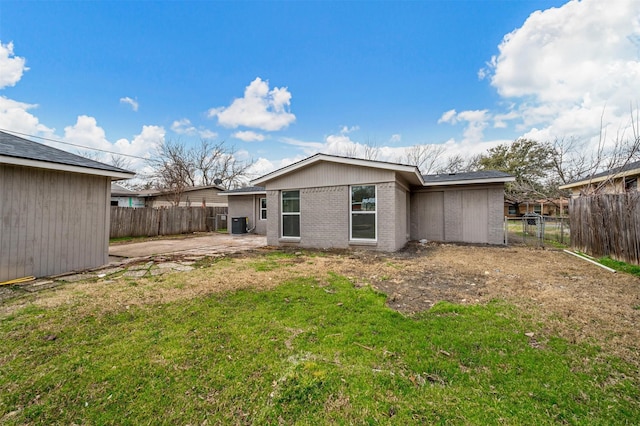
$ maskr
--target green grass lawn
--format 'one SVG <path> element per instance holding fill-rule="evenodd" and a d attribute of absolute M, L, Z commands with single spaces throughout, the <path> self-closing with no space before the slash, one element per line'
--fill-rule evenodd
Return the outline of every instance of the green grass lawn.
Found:
<path fill-rule="evenodd" d="M 162 304 L 123 308 L 114 312 L 77 314 L 79 301 L 55 308 L 25 307 L 0 322 L 0 424 L 329 424 L 636 424 L 640 418 L 638 371 L 594 346 L 573 344 L 545 333 L 545 327 L 505 302 L 495 301 L 487 305 L 465 306 L 440 303 L 429 311 L 409 318 L 386 307 L 384 296 L 366 287 L 356 289 L 346 277 L 331 275 L 322 287 L 314 277 L 295 278 L 270 291 L 239 291 Z M 273 264 L 254 264 L 258 271 Z M 180 279 L 189 280 L 187 272 Z"/>

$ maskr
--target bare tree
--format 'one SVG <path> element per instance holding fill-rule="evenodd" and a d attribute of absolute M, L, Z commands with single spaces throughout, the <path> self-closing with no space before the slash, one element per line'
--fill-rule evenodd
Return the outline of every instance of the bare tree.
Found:
<path fill-rule="evenodd" d="M 379 155 L 379 151 L 380 151 L 378 142 L 367 139 L 366 143 L 363 144 L 363 153 L 362 158 L 369 160 L 377 160 Z"/>
<path fill-rule="evenodd" d="M 158 147 L 156 154 L 149 162 L 153 171 L 150 177 L 154 183 L 154 187 L 167 193 L 173 204 L 178 205 L 186 188 L 201 185 L 207 186 L 216 184 L 226 189 L 236 188 L 246 182 L 246 174 L 253 161 L 242 161 L 237 159 L 237 152 L 233 146 L 229 147 L 224 142 L 214 143 L 207 140 L 201 140 L 200 145 L 189 149 L 183 143 L 176 141 L 166 141 Z"/>
<path fill-rule="evenodd" d="M 434 173 L 453 173 L 468 172 L 477 171 L 480 167 L 479 162 L 481 158 L 481 154 L 474 155 L 469 157 L 466 157 L 460 154 L 456 154 L 447 158 L 445 163 L 438 168 Z"/>
<path fill-rule="evenodd" d="M 438 168 L 439 163 L 441 163 L 446 149 L 443 145 L 427 144 L 418 144 L 405 149 L 405 154 L 401 157 L 399 162 L 406 164 L 417 166 L 422 174 L 430 174 L 435 173 Z"/>
<path fill-rule="evenodd" d="M 123 156 L 116 154 L 112 153 L 109 162 L 109 164 L 115 167 L 126 170 L 131 170 L 132 166 L 131 160 Z"/>

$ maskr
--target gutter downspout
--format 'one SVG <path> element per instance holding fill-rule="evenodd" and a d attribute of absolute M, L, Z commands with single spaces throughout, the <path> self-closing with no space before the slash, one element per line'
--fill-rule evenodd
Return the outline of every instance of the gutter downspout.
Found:
<path fill-rule="evenodd" d="M 247 230 L 248 233 L 253 233 L 256 227 L 256 219 L 255 221 L 256 215 L 256 195 L 253 195 L 253 207 L 252 212 L 253 218 L 253 228 Z"/>

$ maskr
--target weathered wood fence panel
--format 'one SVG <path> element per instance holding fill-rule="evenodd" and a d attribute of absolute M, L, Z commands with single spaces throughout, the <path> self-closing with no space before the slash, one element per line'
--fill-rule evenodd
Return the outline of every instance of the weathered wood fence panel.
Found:
<path fill-rule="evenodd" d="M 218 214 L 227 214 L 227 207 L 178 207 L 156 208 L 143 208 L 111 207 L 110 238 L 145 236 L 172 235 L 186 233 L 213 231 L 214 217 Z"/>
<path fill-rule="evenodd" d="M 573 248 L 595 257 L 603 257 L 608 256 L 614 259 L 635 264 L 640 264 L 640 193 L 629 193 L 625 194 L 605 194 L 587 197 L 579 197 L 570 201 L 571 244 Z"/>

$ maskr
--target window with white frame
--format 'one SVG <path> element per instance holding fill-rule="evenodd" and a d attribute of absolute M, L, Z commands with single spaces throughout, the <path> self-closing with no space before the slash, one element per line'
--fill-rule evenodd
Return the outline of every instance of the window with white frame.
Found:
<path fill-rule="evenodd" d="M 355 240 L 376 240 L 377 235 L 376 230 L 377 218 L 376 185 L 360 185 L 358 186 L 351 186 L 350 197 L 350 239 Z"/>
<path fill-rule="evenodd" d="M 260 219 L 262 220 L 266 220 L 267 218 L 267 199 L 265 198 L 260 198 Z"/>
<path fill-rule="evenodd" d="M 282 237 L 300 237 L 300 190 L 291 190 L 289 191 L 282 191 L 281 195 L 282 209 Z"/>

